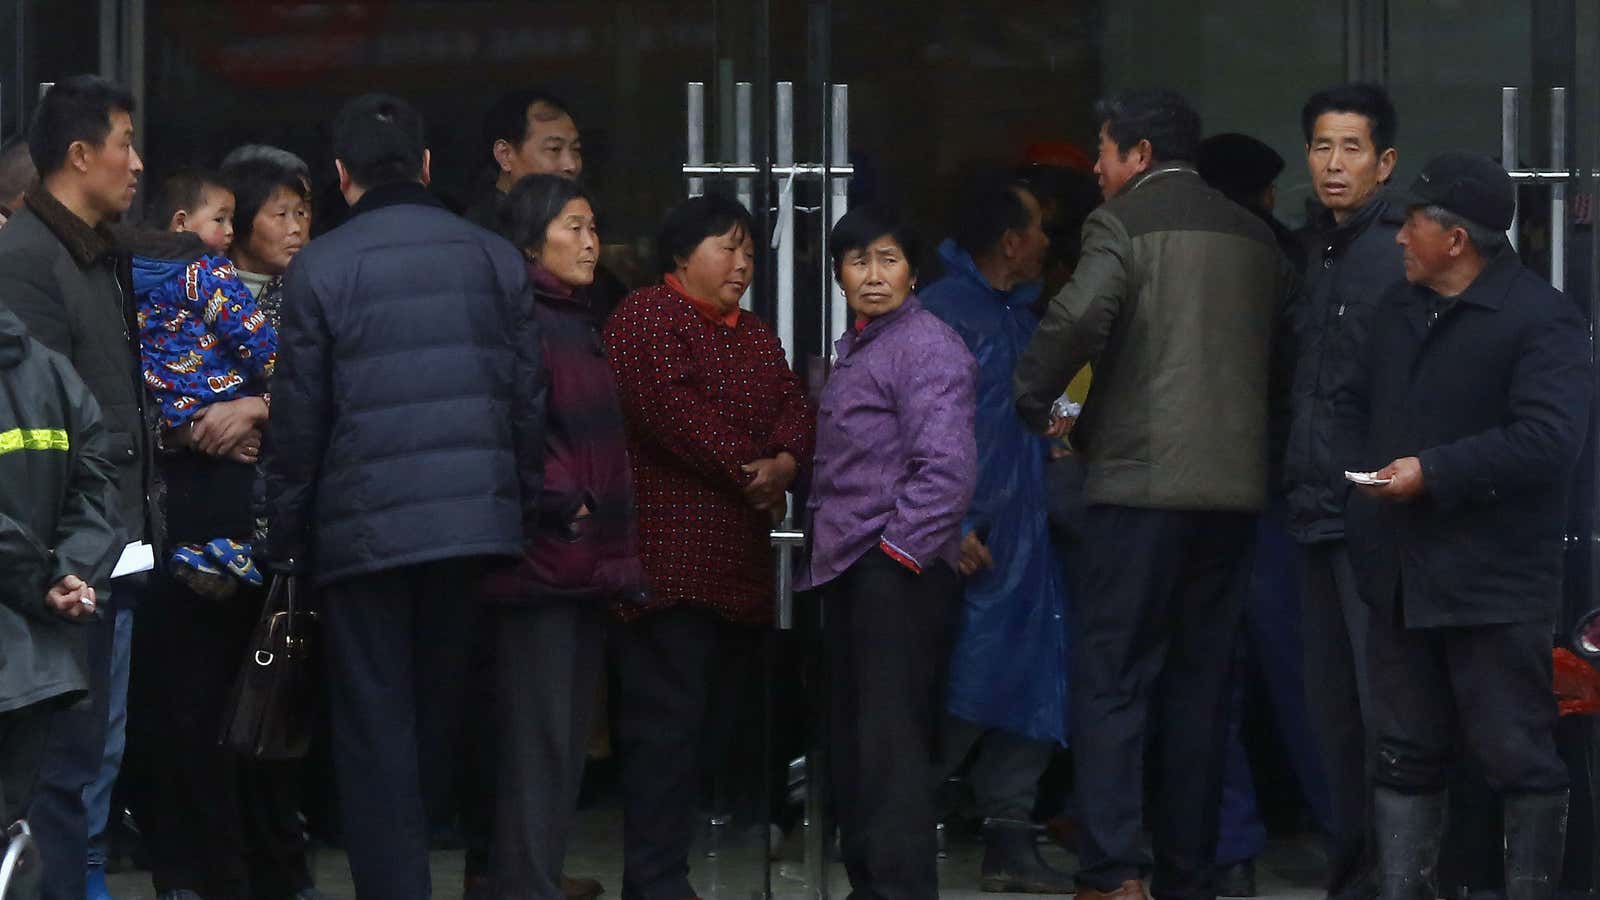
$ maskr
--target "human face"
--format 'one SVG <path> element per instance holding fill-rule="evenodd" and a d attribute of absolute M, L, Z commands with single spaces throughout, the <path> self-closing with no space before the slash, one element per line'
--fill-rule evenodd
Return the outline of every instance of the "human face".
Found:
<path fill-rule="evenodd" d="M 849 307 L 857 316 L 868 319 L 877 318 L 900 308 L 911 292 L 914 273 L 903 249 L 892 235 L 884 235 L 866 247 L 848 251 L 840 261 L 838 279 Z"/>
<path fill-rule="evenodd" d="M 1125 150 L 1119 147 L 1108 131 L 1108 123 L 1103 123 L 1099 133 L 1098 158 L 1094 168 L 1103 198 L 1109 200 L 1115 197 L 1129 181 L 1149 167 L 1150 157 L 1149 145 L 1145 141 Z"/>
<path fill-rule="evenodd" d="M 1468 240 L 1463 229 L 1446 229 L 1418 208 L 1410 211 L 1395 239 L 1402 246 L 1405 275 L 1408 282 L 1428 287 L 1435 287 L 1443 283 L 1445 274 L 1452 269 L 1455 261 L 1461 254 Z"/>
<path fill-rule="evenodd" d="M 688 258 L 679 260 L 677 275 L 687 291 L 696 298 L 713 303 L 725 313 L 737 307 L 753 276 L 754 248 L 752 237 L 741 225 L 736 224 L 728 232 L 703 239 Z"/>
<path fill-rule="evenodd" d="M 218 255 L 226 255 L 231 248 L 234 232 L 232 220 L 234 212 L 235 198 L 231 191 L 216 185 L 205 185 L 202 189 L 200 201 L 192 211 L 181 210 L 174 216 L 173 231 L 195 233 L 209 250 Z"/>
<path fill-rule="evenodd" d="M 236 260 L 247 271 L 274 276 L 284 274 L 294 256 L 304 246 L 309 215 L 308 205 L 298 192 L 280 185 L 261 207 L 254 219 L 250 238 Z"/>
<path fill-rule="evenodd" d="M 577 287 L 593 283 L 598 258 L 599 240 L 594 215 L 590 203 L 581 197 L 567 202 L 555 219 L 547 226 L 543 247 L 534 255 L 542 267 L 566 285 Z"/>
<path fill-rule="evenodd" d="M 110 129 L 105 140 L 98 146 L 78 141 L 69 155 L 69 164 L 78 166 L 84 172 L 85 198 L 103 218 L 112 218 L 125 213 L 132 205 L 143 168 L 142 160 L 133 146 L 133 123 L 127 111 L 113 110 L 110 116 Z M 76 151 L 78 147 L 82 148 L 80 157 Z"/>
<path fill-rule="evenodd" d="M 1022 230 L 1011 232 L 1015 235 L 1014 264 L 1017 282 L 1029 282 L 1039 280 L 1042 276 L 1046 253 L 1050 245 L 1049 239 L 1043 229 L 1043 213 L 1039 201 L 1030 191 L 1018 190 L 1017 195 L 1028 212 L 1028 224 Z"/>
<path fill-rule="evenodd" d="M 1326 112 L 1316 118 L 1307 150 L 1308 167 L 1319 201 L 1333 213 L 1336 222 L 1341 222 L 1365 205 L 1391 175 L 1398 154 L 1392 147 L 1380 150 L 1375 146 L 1371 120 L 1363 114 L 1348 112 Z"/>
<path fill-rule="evenodd" d="M 529 174 L 549 174 L 575 180 L 581 175 L 583 167 L 581 137 L 571 116 L 541 102 L 530 105 L 527 114 L 527 128 L 523 142 L 515 147 L 503 142 L 497 143 L 495 151 L 506 184 L 512 184 Z"/>

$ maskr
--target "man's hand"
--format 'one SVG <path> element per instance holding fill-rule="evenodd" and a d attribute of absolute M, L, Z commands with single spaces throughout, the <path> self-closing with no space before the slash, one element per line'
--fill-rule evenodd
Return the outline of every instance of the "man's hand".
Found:
<path fill-rule="evenodd" d="M 262 430 L 267 421 L 268 409 L 266 402 L 258 397 L 245 397 L 201 407 L 189 421 L 189 446 L 209 456 L 228 457 L 238 462 L 253 463 L 259 460 Z"/>
<path fill-rule="evenodd" d="M 64 618 L 75 621 L 87 618 L 95 613 L 95 590 L 77 576 L 68 574 L 48 590 L 45 599 L 46 605 L 53 611 Z"/>
<path fill-rule="evenodd" d="M 969 532 L 963 538 L 960 547 L 960 559 L 958 563 L 958 571 L 965 576 L 969 576 L 982 569 L 991 568 L 994 564 L 994 560 L 987 546 L 980 540 L 975 532 Z"/>
<path fill-rule="evenodd" d="M 1376 477 L 1383 479 L 1391 479 L 1389 483 L 1384 485 L 1362 485 L 1358 488 L 1367 495 L 1378 499 L 1402 503 L 1413 501 L 1425 492 L 1424 476 L 1418 457 L 1406 457 L 1395 460 L 1375 473 Z"/>
<path fill-rule="evenodd" d="M 786 452 L 780 452 L 775 457 L 756 460 L 743 466 L 742 470 L 755 476 L 743 489 L 746 500 L 756 509 L 769 510 L 784 502 L 784 494 L 795 479 L 798 469 L 796 458 Z"/>
<path fill-rule="evenodd" d="M 1058 439 L 1068 434 L 1076 423 L 1076 417 L 1060 416 L 1052 413 L 1049 423 L 1045 432 L 1045 436 L 1054 439 Z"/>

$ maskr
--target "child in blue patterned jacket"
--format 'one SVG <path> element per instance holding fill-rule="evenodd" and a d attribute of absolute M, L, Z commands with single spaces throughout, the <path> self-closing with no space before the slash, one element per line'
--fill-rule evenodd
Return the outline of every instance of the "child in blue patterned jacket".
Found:
<path fill-rule="evenodd" d="M 132 263 L 144 382 L 157 401 L 166 434 L 190 426 L 208 405 L 252 395 L 265 397 L 276 356 L 277 335 L 226 257 L 232 244 L 233 193 L 215 176 L 193 168 L 175 172 L 163 183 L 156 221 L 171 234 L 134 251 Z M 246 526 L 255 475 L 254 466 L 239 459 L 209 459 L 193 453 L 168 478 L 169 522 L 178 545 L 171 558 L 173 574 L 203 596 L 230 596 L 241 582 L 259 586 L 264 579 L 251 558 Z M 241 523 L 222 536 L 211 536 L 229 519 Z M 219 512 L 217 506 L 244 508 Z M 193 532 L 206 531 L 204 540 Z"/>

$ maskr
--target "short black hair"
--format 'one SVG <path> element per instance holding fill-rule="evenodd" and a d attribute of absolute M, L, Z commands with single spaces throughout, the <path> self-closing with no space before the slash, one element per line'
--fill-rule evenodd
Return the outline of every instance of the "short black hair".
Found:
<path fill-rule="evenodd" d="M 864 250 L 876 241 L 886 236 L 894 239 L 899 245 L 914 276 L 919 268 L 921 245 L 917 232 L 897 210 L 882 205 L 869 203 L 851 208 L 837 222 L 830 233 L 828 247 L 835 276 L 840 273 L 845 257 L 851 252 Z"/>
<path fill-rule="evenodd" d="M 301 173 L 265 158 L 253 158 L 226 167 L 221 171 L 222 183 L 235 194 L 234 233 L 234 246 L 245 246 L 252 237 L 254 220 L 262 207 L 279 188 L 286 188 L 309 203 L 310 197 Z"/>
<path fill-rule="evenodd" d="M 111 130 L 111 117 L 116 111 L 131 114 L 135 111 L 135 100 L 128 90 L 101 76 L 85 74 L 69 77 L 50 88 L 41 99 L 31 121 L 28 139 L 30 154 L 41 177 L 56 173 L 65 164 L 69 148 L 74 142 L 83 141 L 98 146 L 104 143 Z"/>
<path fill-rule="evenodd" d="M 658 235 L 657 244 L 659 271 L 663 274 L 674 272 L 680 259 L 687 259 L 706 238 L 725 234 L 739 227 L 754 239 L 755 230 L 751 213 L 736 199 L 718 193 L 709 193 L 703 196 L 690 198 L 674 207 L 667 215 Z"/>
<path fill-rule="evenodd" d="M 209 186 L 232 191 L 217 173 L 196 167 L 186 167 L 176 170 L 164 179 L 151 207 L 149 217 L 151 224 L 163 229 L 167 228 L 175 214 L 181 209 L 193 213 L 202 202 L 204 190 Z"/>
<path fill-rule="evenodd" d="M 1098 121 L 1105 125 L 1109 135 L 1123 155 L 1141 140 L 1149 140 L 1152 149 L 1153 163 L 1194 162 L 1202 134 L 1200 116 L 1185 97 L 1176 92 L 1166 89 L 1144 89 L 1119 93 L 1098 101 L 1095 108 Z"/>
<path fill-rule="evenodd" d="M 1306 144 L 1311 144 L 1315 123 L 1319 117 L 1329 112 L 1360 114 L 1368 119 L 1370 136 L 1378 152 L 1382 152 L 1395 146 L 1398 123 L 1395 108 L 1386 90 L 1380 85 L 1363 82 L 1354 82 L 1327 88 L 1312 95 L 1302 109 L 1301 120 Z"/>
<path fill-rule="evenodd" d="M 0 202 L 7 201 L 32 189 L 38 178 L 38 174 L 25 139 L 17 134 L 0 143 Z"/>
<path fill-rule="evenodd" d="M 494 143 L 503 139 L 513 146 L 519 146 L 527 139 L 529 132 L 528 111 L 534 104 L 542 104 L 570 117 L 572 113 L 567 105 L 553 94 L 542 89 L 519 89 L 502 94 L 494 103 L 484 117 L 482 129 L 483 145 L 492 158 Z"/>
<path fill-rule="evenodd" d="M 414 107 L 400 98 L 383 94 L 366 94 L 348 101 L 335 117 L 333 129 L 334 157 L 343 164 L 355 184 L 365 189 L 395 182 L 420 180 L 426 143 L 423 119 Z"/>
<path fill-rule="evenodd" d="M 519 179 L 508 192 L 506 229 L 504 236 L 520 249 L 536 251 L 542 249 L 549 226 L 561 213 L 562 209 L 572 200 L 583 199 L 594 205 L 589 195 L 576 181 L 559 176 L 544 174 L 532 174 Z"/>
<path fill-rule="evenodd" d="M 961 189 L 951 236 L 957 245 L 973 257 L 983 255 L 998 245 L 1008 230 L 1024 230 L 1029 225 L 1030 214 L 1019 193 L 1026 192 L 1037 201 L 1039 197 L 1032 186 L 1008 175 L 984 174 L 974 179 Z"/>

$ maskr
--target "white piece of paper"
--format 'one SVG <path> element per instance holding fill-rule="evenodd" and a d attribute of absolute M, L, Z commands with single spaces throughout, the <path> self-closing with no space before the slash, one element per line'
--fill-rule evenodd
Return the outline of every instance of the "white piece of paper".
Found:
<path fill-rule="evenodd" d="M 152 545 L 145 542 L 130 542 L 125 547 L 111 575 L 112 579 L 150 571 L 154 568 L 154 558 Z"/>
<path fill-rule="evenodd" d="M 1379 478 L 1374 472 L 1359 472 L 1345 471 L 1344 475 L 1347 480 L 1353 483 L 1360 485 L 1380 486 L 1390 484 L 1393 478 Z"/>

